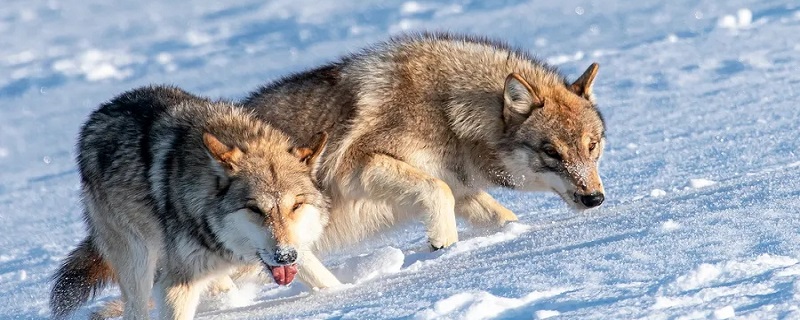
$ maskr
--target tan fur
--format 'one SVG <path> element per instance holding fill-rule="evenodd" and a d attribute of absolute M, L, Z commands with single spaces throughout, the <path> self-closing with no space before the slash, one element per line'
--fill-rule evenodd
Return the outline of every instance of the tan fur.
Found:
<path fill-rule="evenodd" d="M 218 140 L 213 134 L 207 132 L 203 134 L 203 140 L 210 153 L 214 158 L 222 163 L 229 169 L 233 169 L 233 165 L 238 162 L 243 154 L 240 149 L 227 146 Z"/>
<path fill-rule="evenodd" d="M 577 79 L 569 86 L 570 90 L 580 96 L 590 100 L 590 101 L 594 102 L 592 92 L 593 82 L 596 76 L 600 66 L 596 63 L 592 63 L 582 75 Z"/>
<path fill-rule="evenodd" d="M 602 200 L 603 187 L 596 167 L 604 145 L 604 127 L 591 90 L 597 71 L 595 63 L 576 81 L 571 84 L 553 68 L 528 57 L 525 53 L 491 41 L 443 34 L 426 34 L 398 38 L 323 67 L 289 77 L 266 86 L 245 100 L 245 105 L 255 110 L 259 116 L 303 142 L 319 131 L 330 132 L 330 145 L 323 156 L 319 179 L 332 201 L 330 223 L 316 248 L 323 251 L 348 244 L 403 221 L 418 220 L 425 225 L 430 244 L 435 248 L 446 247 L 458 241 L 454 216 L 459 215 L 474 223 L 500 225 L 518 218 L 484 191 L 497 186 L 529 191 L 551 191 L 557 193 L 574 209 L 586 209 L 585 201 L 596 207 Z M 322 279 L 327 277 L 312 274 L 301 269 L 301 277 Z M 316 282 L 311 285 L 325 287 L 331 283 Z M 325 268 L 315 264 L 317 272 Z"/>

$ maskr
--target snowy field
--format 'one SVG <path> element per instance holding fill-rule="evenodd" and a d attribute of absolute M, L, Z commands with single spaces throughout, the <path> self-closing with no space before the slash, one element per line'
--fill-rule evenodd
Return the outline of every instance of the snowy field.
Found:
<path fill-rule="evenodd" d="M 419 30 L 446 30 L 497 37 L 519 46 L 560 67 L 572 80 L 594 60 L 602 65 L 594 89 L 608 125 L 608 146 L 601 167 L 608 197 L 602 208 L 584 213 L 570 212 L 557 196 L 492 190 L 500 201 L 518 214 L 521 220 L 500 230 L 476 230 L 461 224 L 461 243 L 444 251 L 429 253 L 421 225 L 412 225 L 326 256 L 326 261 L 348 286 L 313 293 L 299 283 L 288 286 L 245 284 L 238 291 L 205 303 L 199 319 L 373 318 L 532 319 L 707 319 L 800 319 L 800 3 L 793 1 L 658 1 L 654 0 L 470 1 L 436 2 L 385 1 L 379 5 L 366 5 L 361 1 L 270 1 L 242 0 L 187 3 L 180 1 L 38 1 L 4 0 L 0 17 L 0 319 L 46 319 L 49 279 L 61 259 L 85 236 L 78 197 L 79 181 L 74 161 L 74 144 L 79 126 L 98 104 L 125 90 L 149 83 L 171 83 L 203 95 L 236 99 L 270 79 L 319 64 L 399 32 Z M 119 296 L 114 288 L 101 294 L 92 306 Z M 89 308 L 82 308 L 75 318 L 86 318 Z"/>

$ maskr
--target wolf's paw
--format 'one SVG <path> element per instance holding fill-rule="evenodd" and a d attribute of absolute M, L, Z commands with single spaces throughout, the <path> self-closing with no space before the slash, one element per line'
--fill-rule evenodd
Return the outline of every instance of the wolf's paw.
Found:
<path fill-rule="evenodd" d="M 448 247 L 452 245 L 458 241 L 458 235 L 456 231 L 455 231 L 444 237 L 438 239 L 434 238 L 429 238 L 429 243 L 433 251 L 434 251 Z"/>
<path fill-rule="evenodd" d="M 501 207 L 495 208 L 495 218 L 497 223 L 502 226 L 510 222 L 514 222 L 518 221 L 518 217 L 510 210 L 504 207 L 500 206 Z"/>
<path fill-rule="evenodd" d="M 219 296 L 224 293 L 237 289 L 237 287 L 229 275 L 226 275 L 215 278 L 208 286 L 206 292 L 209 297 L 215 297 Z"/>

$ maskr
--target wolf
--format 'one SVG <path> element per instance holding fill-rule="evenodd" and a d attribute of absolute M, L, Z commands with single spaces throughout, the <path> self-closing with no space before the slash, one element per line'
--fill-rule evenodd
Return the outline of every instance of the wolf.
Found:
<path fill-rule="evenodd" d="M 231 103 L 201 98 L 175 87 L 151 86 L 127 91 L 99 107 L 81 128 L 77 156 L 87 236 L 69 255 L 55 274 L 50 303 L 53 318 L 65 318 L 108 283 L 118 283 L 122 295 L 124 319 L 145 319 L 149 317 L 149 303 L 152 290 L 161 319 L 190 319 L 194 316 L 200 295 L 209 283 L 232 272 L 238 267 L 263 263 L 278 284 L 285 285 L 292 282 L 303 254 L 320 235 L 328 219 L 329 200 L 319 189 L 313 177 L 326 143 L 324 134 L 310 147 L 296 147 L 287 135 L 253 116 L 251 112 Z"/>
<path fill-rule="evenodd" d="M 331 198 L 330 222 L 314 250 L 323 251 L 353 242 L 400 222 L 417 219 L 425 225 L 429 244 L 435 249 L 447 247 L 458 241 L 456 215 L 478 225 L 503 224 L 517 219 L 514 213 L 501 205 L 486 192 L 487 188 L 500 187 L 523 191 L 547 191 L 556 193 L 572 208 L 582 210 L 599 206 L 604 200 L 604 188 L 597 168 L 605 145 L 605 123 L 596 105 L 592 89 L 599 65 L 594 63 L 572 83 L 555 68 L 503 43 L 480 37 L 439 33 L 426 33 L 397 37 L 314 69 L 290 75 L 258 88 L 242 101 L 243 105 L 254 110 L 261 118 L 284 131 L 301 143 L 311 141 L 317 131 L 327 131 L 331 136 L 318 175 L 322 187 Z M 300 270 L 300 279 L 318 287 L 337 286 L 339 281 L 319 267 Z"/>

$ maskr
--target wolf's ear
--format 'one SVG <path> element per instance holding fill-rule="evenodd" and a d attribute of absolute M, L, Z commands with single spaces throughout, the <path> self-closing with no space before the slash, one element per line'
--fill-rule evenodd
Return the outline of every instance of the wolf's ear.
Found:
<path fill-rule="evenodd" d="M 327 144 L 328 136 L 326 132 L 319 132 L 315 137 L 316 142 L 313 148 L 304 147 L 294 148 L 292 151 L 293 154 L 300 159 L 300 161 L 312 168 L 312 172 L 316 172 L 316 170 L 319 165 L 320 156 L 324 151 Z"/>
<path fill-rule="evenodd" d="M 593 83 L 598 71 L 599 67 L 597 62 L 591 64 L 583 74 L 574 82 L 569 86 L 569 89 L 576 94 L 588 100 L 593 102 L 594 98 L 592 94 L 592 89 Z"/>
<path fill-rule="evenodd" d="M 517 73 L 510 73 L 505 80 L 504 95 L 504 103 L 503 116 L 507 126 L 515 126 L 521 124 L 531 113 L 535 109 L 543 106 L 543 101 L 541 97 L 533 87 Z"/>
<path fill-rule="evenodd" d="M 210 155 L 224 167 L 229 170 L 233 170 L 235 168 L 236 164 L 243 154 L 243 152 L 237 147 L 232 147 L 227 145 L 222 142 L 213 134 L 207 132 L 203 134 L 203 141 Z"/>

